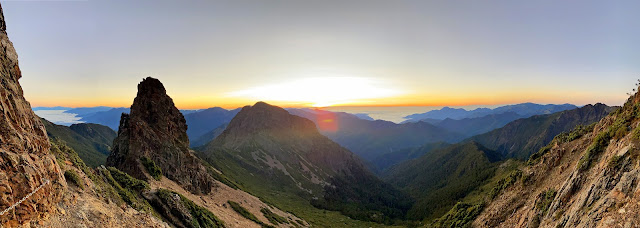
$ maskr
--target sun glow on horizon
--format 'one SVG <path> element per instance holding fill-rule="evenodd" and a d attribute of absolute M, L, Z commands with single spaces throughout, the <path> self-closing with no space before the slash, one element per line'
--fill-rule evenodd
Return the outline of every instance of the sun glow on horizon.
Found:
<path fill-rule="evenodd" d="M 242 97 L 259 100 L 268 101 L 284 102 L 307 105 L 314 107 L 325 107 L 338 105 L 367 103 L 369 99 L 375 99 L 386 98 L 396 96 L 403 94 L 400 90 L 391 87 L 383 81 L 370 78 L 358 77 L 312 77 L 308 78 L 296 79 L 291 81 L 279 83 L 269 84 L 232 92 L 226 95 L 230 97 Z"/>

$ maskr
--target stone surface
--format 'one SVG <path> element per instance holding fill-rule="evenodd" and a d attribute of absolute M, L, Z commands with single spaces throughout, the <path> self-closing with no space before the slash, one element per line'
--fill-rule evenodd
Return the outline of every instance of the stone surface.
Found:
<path fill-rule="evenodd" d="M 185 119 L 166 92 L 165 88 L 160 81 L 154 78 L 149 77 L 144 79 L 138 86 L 138 93 L 131 107 L 130 114 L 122 114 L 117 137 L 114 141 L 112 152 L 107 159 L 107 165 L 115 167 L 139 179 L 149 180 L 150 178 L 139 159 L 144 156 L 154 161 L 162 170 L 163 175 L 179 184 L 191 192 L 197 194 L 205 194 L 210 192 L 215 183 L 199 159 L 195 157 L 189 147 L 189 140 L 186 133 L 187 127 Z"/>
<path fill-rule="evenodd" d="M 34 219 L 45 217 L 52 211 L 55 204 L 60 200 L 62 190 L 65 184 L 64 179 L 54 157 L 49 154 L 50 144 L 44 127 L 23 96 L 23 92 L 18 80 L 22 77 L 18 62 L 18 56 L 6 33 L 6 26 L 0 6 L 0 210 L 7 208 L 34 190 L 43 183 L 46 178 L 51 182 L 45 185 L 20 205 L 0 217 L 0 224 L 10 227 L 29 223 Z"/>
<path fill-rule="evenodd" d="M 484 210 L 473 223 L 474 227 L 640 227 L 640 184 L 640 124 L 640 94 L 634 94 L 621 109 L 613 112 L 595 125 L 594 130 L 573 141 L 557 143 L 534 164 L 522 168 L 524 175 L 528 177 L 526 182 L 515 184 L 487 204 Z M 607 131 L 611 138 L 601 152 L 592 154 L 591 165 L 580 168 L 581 160 L 587 157 L 587 152 L 594 143 L 597 135 L 606 135 Z M 548 202 L 548 209 L 541 208 L 541 194 L 548 191 L 557 192 Z"/>

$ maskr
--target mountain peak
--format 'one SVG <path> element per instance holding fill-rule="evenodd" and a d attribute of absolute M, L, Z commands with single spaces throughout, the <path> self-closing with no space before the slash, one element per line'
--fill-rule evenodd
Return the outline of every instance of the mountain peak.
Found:
<path fill-rule="evenodd" d="M 147 77 L 138 86 L 138 94 L 131 107 L 130 114 L 122 114 L 118 135 L 114 142 L 113 149 L 107 160 L 107 165 L 115 167 L 139 179 L 149 179 L 140 160 L 144 157 L 151 159 L 162 171 L 166 177 L 177 182 L 188 190 L 196 194 L 209 192 L 214 183 L 204 167 L 189 149 L 189 140 L 186 133 L 187 127 L 185 118 L 175 106 L 172 100 L 167 94 L 161 82 L 155 78 Z"/>
<path fill-rule="evenodd" d="M 138 97 L 142 94 L 166 94 L 166 91 L 163 85 L 158 79 L 150 77 L 147 77 L 142 80 L 138 85 Z"/>
<path fill-rule="evenodd" d="M 279 107 L 268 104 L 264 102 L 257 102 L 254 106 L 244 106 L 241 111 L 232 119 L 227 128 L 231 133 L 237 130 L 244 132 L 241 134 L 257 132 L 269 132 L 284 135 L 294 132 L 300 133 L 305 132 L 310 133 L 319 134 L 313 122 L 307 119 L 298 116 L 292 115 L 284 109 Z"/>

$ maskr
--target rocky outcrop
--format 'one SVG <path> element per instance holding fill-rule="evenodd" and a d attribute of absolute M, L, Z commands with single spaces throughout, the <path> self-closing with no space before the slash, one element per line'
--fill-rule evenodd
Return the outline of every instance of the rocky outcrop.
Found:
<path fill-rule="evenodd" d="M 20 205 L 0 216 L 0 223 L 4 226 L 12 227 L 22 224 L 27 224 L 34 219 L 46 216 L 53 210 L 53 206 L 60 200 L 62 188 L 65 183 L 55 158 L 49 154 L 50 144 L 44 127 L 40 120 L 32 111 L 30 105 L 24 98 L 22 89 L 18 81 L 22 77 L 18 62 L 18 56 L 6 33 L 6 25 L 0 8 L 0 126 L 0 210 L 4 210 L 34 191 L 40 186 L 43 186 Z"/>
<path fill-rule="evenodd" d="M 577 129 L 570 133 L 558 135 L 549 146 L 544 148 L 530 159 L 527 166 L 521 168 L 520 180 L 508 187 L 487 204 L 485 208 L 473 223 L 475 227 L 639 227 L 640 209 L 640 150 L 640 94 L 630 97 L 626 104 L 600 121 L 591 129 Z"/>
<path fill-rule="evenodd" d="M 197 194 L 204 194 L 209 193 L 214 185 L 214 181 L 200 161 L 189 148 L 189 140 L 186 133 L 187 127 L 185 119 L 166 92 L 165 88 L 160 81 L 154 78 L 147 77 L 138 86 L 138 93 L 130 109 L 130 114 L 122 114 L 117 137 L 114 141 L 112 152 L 107 159 L 107 166 L 113 166 L 139 179 L 149 180 L 150 178 L 140 160 L 143 156 L 149 158 L 162 170 L 163 175 L 179 184 L 191 192 Z"/>

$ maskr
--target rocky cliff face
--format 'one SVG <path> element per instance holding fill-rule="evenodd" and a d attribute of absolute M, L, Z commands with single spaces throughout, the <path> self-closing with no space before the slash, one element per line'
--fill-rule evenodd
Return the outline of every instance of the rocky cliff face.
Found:
<path fill-rule="evenodd" d="M 548 147 L 543 148 L 528 161 L 528 165 L 521 169 L 519 175 L 513 175 L 519 180 L 511 182 L 495 199 L 488 203 L 483 211 L 473 223 L 479 227 L 640 227 L 640 184 L 640 95 L 634 94 L 622 108 L 612 113 L 600 121 L 591 129 L 577 129 L 570 133 L 557 136 Z"/>
<path fill-rule="evenodd" d="M 24 98 L 22 89 L 18 81 L 22 77 L 18 62 L 18 56 L 6 33 L 6 25 L 0 8 L 0 110 L 0 210 L 4 210 L 35 190 L 42 185 L 44 186 L 21 204 L 0 217 L 0 224 L 10 227 L 28 223 L 34 219 L 45 216 L 53 210 L 53 206 L 60 200 L 62 187 L 65 183 L 55 159 L 49 154 L 50 144 L 44 127 L 40 120 L 32 111 L 30 105 Z M 46 180 L 50 180 L 48 184 L 44 184 Z"/>
<path fill-rule="evenodd" d="M 148 180 L 150 176 L 145 172 L 145 168 L 139 160 L 143 157 L 150 158 L 162 171 L 163 175 L 179 184 L 192 193 L 201 194 L 209 193 L 215 183 L 205 168 L 189 149 L 189 140 L 186 133 L 187 127 L 185 119 L 166 92 L 164 87 L 159 80 L 150 77 L 143 80 L 138 86 L 138 93 L 131 107 L 130 114 L 122 114 L 117 137 L 114 141 L 112 152 L 107 159 L 107 165 L 115 167 L 137 178 Z"/>

